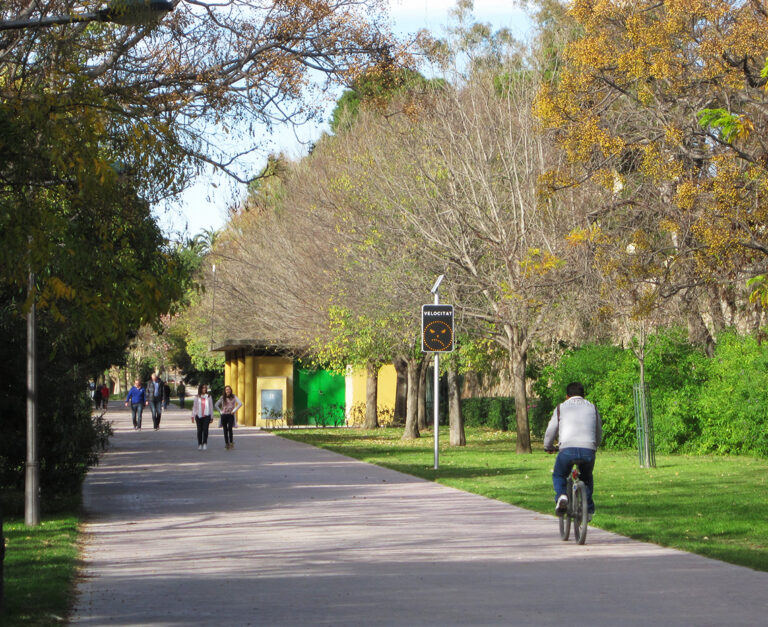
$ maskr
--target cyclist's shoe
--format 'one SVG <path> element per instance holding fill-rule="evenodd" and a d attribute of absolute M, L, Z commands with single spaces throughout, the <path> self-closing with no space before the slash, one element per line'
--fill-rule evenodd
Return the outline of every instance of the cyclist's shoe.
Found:
<path fill-rule="evenodd" d="M 556 515 L 563 515 L 567 512 L 568 508 L 568 497 L 564 494 L 559 496 L 557 501 L 556 508 Z"/>

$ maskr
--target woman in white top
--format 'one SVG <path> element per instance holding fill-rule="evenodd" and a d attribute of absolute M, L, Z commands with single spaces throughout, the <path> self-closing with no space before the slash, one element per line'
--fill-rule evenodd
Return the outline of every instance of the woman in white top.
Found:
<path fill-rule="evenodd" d="M 213 400 L 207 390 L 207 385 L 202 384 L 198 388 L 198 394 L 193 398 L 192 416 L 197 428 L 198 450 L 206 450 L 208 436 L 209 426 L 213 419 Z"/>
<path fill-rule="evenodd" d="M 233 428 L 235 421 L 235 414 L 239 408 L 244 404 L 233 394 L 231 386 L 227 385 L 224 389 L 224 394 L 216 403 L 215 407 L 221 412 L 221 422 L 224 433 L 225 445 L 225 449 L 230 449 L 234 448 L 233 439 Z"/>

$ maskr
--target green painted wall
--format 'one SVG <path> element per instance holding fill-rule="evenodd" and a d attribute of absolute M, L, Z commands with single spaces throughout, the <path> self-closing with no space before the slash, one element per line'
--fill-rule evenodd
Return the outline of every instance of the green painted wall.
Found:
<path fill-rule="evenodd" d="M 314 370 L 302 369 L 294 366 L 294 425 L 322 425 L 327 426 L 344 424 L 345 396 L 345 376 L 333 374 L 324 370 Z"/>

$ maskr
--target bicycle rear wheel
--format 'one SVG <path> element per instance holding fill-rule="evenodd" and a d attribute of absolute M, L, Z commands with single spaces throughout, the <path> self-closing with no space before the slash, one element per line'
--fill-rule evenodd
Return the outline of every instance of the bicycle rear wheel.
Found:
<path fill-rule="evenodd" d="M 571 519 L 570 513 L 571 507 L 569 502 L 569 507 L 567 512 L 558 515 L 559 523 L 559 527 L 561 540 L 566 541 L 568 540 L 570 535 Z M 567 483 L 566 494 L 570 495 L 571 493 L 572 480 L 569 476 Z"/>
<path fill-rule="evenodd" d="M 579 481 L 574 485 L 573 494 L 573 503 L 572 507 L 573 511 L 574 537 L 578 544 L 585 544 L 587 532 L 588 520 L 588 511 L 586 493 L 586 487 L 583 482 Z"/>

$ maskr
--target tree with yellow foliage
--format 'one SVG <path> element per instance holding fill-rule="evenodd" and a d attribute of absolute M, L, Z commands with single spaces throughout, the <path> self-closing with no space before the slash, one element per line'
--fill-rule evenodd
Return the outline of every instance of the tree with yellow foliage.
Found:
<path fill-rule="evenodd" d="M 763 272 L 768 264 L 768 147 L 764 130 L 768 121 L 765 62 L 768 55 L 768 10 L 761 0 L 738 2 L 723 0 L 575 0 L 569 13 L 578 25 L 577 35 L 565 48 L 557 77 L 540 91 L 535 108 L 540 119 L 556 132 L 571 168 L 550 172 L 546 180 L 551 190 L 586 184 L 598 192 L 598 202 L 585 213 L 590 244 L 595 248 L 598 267 L 621 288 L 631 283 L 654 287 L 644 292 L 661 298 L 680 294 L 696 304 L 695 290 L 710 282 L 729 282 Z"/>

